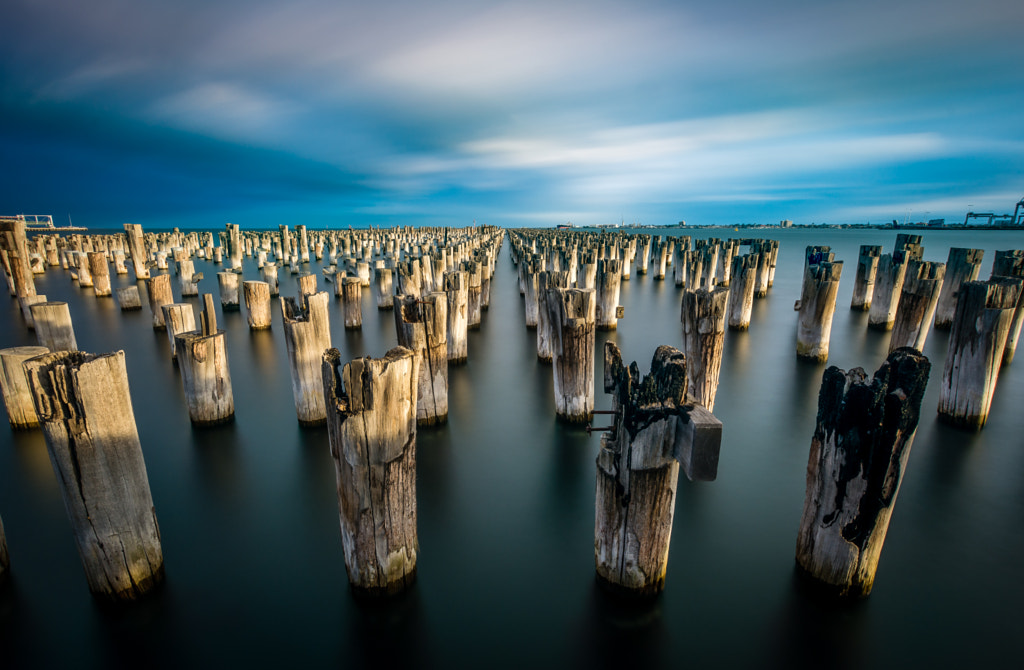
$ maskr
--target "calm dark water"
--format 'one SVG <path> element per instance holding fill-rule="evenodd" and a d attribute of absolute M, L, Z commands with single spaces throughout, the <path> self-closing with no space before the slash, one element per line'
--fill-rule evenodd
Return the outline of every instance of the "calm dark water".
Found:
<path fill-rule="evenodd" d="M 536 361 L 533 330 L 527 330 L 507 243 L 498 262 L 491 303 L 480 330 L 469 333 L 469 364 L 450 369 L 450 423 L 418 436 L 419 559 L 417 584 L 409 595 L 371 606 L 355 601 L 348 590 L 339 532 L 333 467 L 324 431 L 297 426 L 278 305 L 271 332 L 249 333 L 243 312 L 218 315 L 227 333 L 237 421 L 219 428 L 192 430 L 164 332 L 152 332 L 148 310 L 121 314 L 113 299 L 96 299 L 57 269 L 36 278 L 39 293 L 70 302 L 79 347 L 92 353 L 125 349 L 134 407 L 162 535 L 168 579 L 163 589 L 144 603 L 113 613 L 99 608 L 89 594 L 41 433 L 0 430 L 0 508 L 12 557 L 13 581 L 0 592 L 0 667 L 363 667 L 392 660 L 423 667 L 607 667 L 621 664 L 663 667 L 1016 667 L 1021 653 L 1024 592 L 1024 359 L 1002 370 L 988 425 L 980 433 L 960 433 L 934 419 L 948 333 L 932 331 L 925 350 L 934 365 L 921 420 L 871 597 L 861 602 L 835 605 L 810 594 L 794 578 L 794 551 L 822 366 L 795 360 L 795 316 L 805 244 L 830 244 L 845 265 L 833 329 L 830 364 L 875 370 L 885 357 L 889 335 L 866 330 L 867 314 L 848 311 L 859 244 L 894 244 L 893 231 L 797 231 L 775 231 L 781 243 L 775 286 L 755 307 L 749 333 L 728 333 L 716 411 L 725 427 L 718 481 L 707 483 L 680 481 L 666 590 L 653 604 L 624 606 L 595 587 L 593 563 L 594 477 L 598 437 L 555 423 L 550 368 Z M 658 344 L 681 346 L 678 289 L 649 275 L 622 284 L 626 317 L 615 334 L 598 333 L 598 351 L 609 337 L 645 371 Z M 370 291 L 364 291 L 362 332 L 344 332 L 339 303 L 331 301 L 333 341 L 345 356 L 380 355 L 396 344 L 393 315 L 377 311 Z M 994 250 L 1024 247 L 1022 233 L 924 232 L 925 260 L 945 261 L 950 246 L 984 246 L 987 278 Z M 13 301 L 3 301 L 0 347 L 33 344 Z M 216 267 L 198 260 L 203 292 L 216 292 Z M 282 271 L 282 294 L 296 293 L 294 277 Z M 246 259 L 245 278 L 257 278 L 255 264 Z M 610 406 L 597 383 L 597 407 Z"/>

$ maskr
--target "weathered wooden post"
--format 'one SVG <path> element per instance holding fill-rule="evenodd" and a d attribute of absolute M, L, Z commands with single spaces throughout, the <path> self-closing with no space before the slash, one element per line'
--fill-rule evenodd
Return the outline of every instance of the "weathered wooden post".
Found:
<path fill-rule="evenodd" d="M 69 308 L 66 302 L 53 301 L 32 305 L 31 310 L 37 338 L 40 345 L 48 348 L 51 352 L 64 351 L 77 351 L 77 345 Z"/>
<path fill-rule="evenodd" d="M 139 290 L 137 285 L 125 287 L 120 287 L 116 289 L 117 301 L 121 311 L 136 311 L 141 310 L 141 299 Z"/>
<path fill-rule="evenodd" d="M 974 281 L 978 279 L 984 254 L 984 249 L 960 248 L 950 248 L 945 269 L 945 276 L 935 311 L 934 328 L 947 330 L 951 327 L 961 286 L 966 281 Z"/>
<path fill-rule="evenodd" d="M 770 251 L 768 245 L 756 245 L 759 250 L 757 253 L 758 261 L 755 283 L 755 298 L 760 299 L 766 298 L 768 290 L 770 286 L 772 268 Z"/>
<path fill-rule="evenodd" d="M 112 295 L 109 267 L 105 252 L 91 252 L 86 255 L 93 280 L 94 293 L 96 297 L 108 297 Z"/>
<path fill-rule="evenodd" d="M 195 315 L 191 303 L 172 303 L 162 306 L 166 331 L 168 336 L 171 358 L 177 365 L 176 342 L 176 335 L 196 330 Z"/>
<path fill-rule="evenodd" d="M 979 429 L 986 423 L 1014 312 L 1021 290 L 1021 279 L 994 277 L 988 281 L 964 282 L 961 286 L 949 339 L 949 345 L 940 390 L 938 412 L 939 418 L 955 426 Z"/>
<path fill-rule="evenodd" d="M 468 288 L 465 272 L 459 271 L 453 271 L 444 274 L 445 292 L 448 300 L 447 313 L 447 339 L 448 359 L 449 363 L 456 364 L 465 363 L 468 359 Z"/>
<path fill-rule="evenodd" d="M 684 290 L 682 297 L 681 317 L 688 384 L 693 401 L 713 412 L 722 361 L 726 323 L 726 310 L 729 293 L 727 286 L 711 289 Z"/>
<path fill-rule="evenodd" d="M 419 359 L 418 365 L 419 369 L 416 414 L 418 424 L 427 426 L 446 423 L 448 414 L 447 295 L 442 292 L 433 292 L 419 300 L 413 296 L 396 296 L 394 307 L 398 344 L 412 351 Z"/>
<path fill-rule="evenodd" d="M 315 294 L 317 291 L 317 275 L 309 273 L 305 273 L 298 276 L 297 281 L 298 290 L 300 301 L 306 296 Z"/>
<path fill-rule="evenodd" d="M 346 569 L 351 587 L 357 594 L 376 595 L 396 594 L 408 588 L 415 580 L 418 550 L 416 490 L 416 423 L 418 359 L 411 351 L 397 346 L 380 359 L 358 358 L 342 366 L 338 349 L 329 349 L 322 357 L 322 397 L 326 398 L 328 437 L 336 468 L 340 523 Z"/>
<path fill-rule="evenodd" d="M 934 316 L 945 274 L 945 264 L 913 260 L 909 262 L 890 340 L 889 352 L 902 347 L 911 347 L 922 352 Z"/>
<path fill-rule="evenodd" d="M 621 284 L 621 261 L 615 260 L 605 260 L 599 262 L 596 280 L 597 289 L 596 294 L 596 327 L 601 330 L 615 330 L 617 326 L 617 320 L 621 317 L 619 303 Z"/>
<path fill-rule="evenodd" d="M 240 308 L 242 289 L 241 275 L 237 273 L 229 271 L 217 273 L 219 292 L 222 310 L 227 311 L 238 311 Z"/>
<path fill-rule="evenodd" d="M 330 297 L 325 291 L 303 297 L 298 300 L 288 297 L 281 297 L 284 330 L 292 382 L 293 395 L 299 424 L 305 426 L 323 425 L 326 417 L 320 367 L 323 353 L 331 347 L 328 306 Z"/>
<path fill-rule="evenodd" d="M 882 247 L 878 245 L 861 245 L 860 248 L 851 305 L 851 310 L 858 311 L 866 311 L 870 309 Z"/>
<path fill-rule="evenodd" d="M 482 319 L 482 279 L 480 263 L 473 261 L 468 261 L 463 263 L 463 270 L 465 271 L 467 280 L 467 329 L 479 329 Z"/>
<path fill-rule="evenodd" d="M 661 242 L 658 246 L 654 263 L 655 268 L 654 279 L 659 281 L 665 279 L 666 272 L 666 268 L 668 261 L 668 244 L 665 242 Z"/>
<path fill-rule="evenodd" d="M 711 480 L 716 479 L 722 424 L 702 406 L 687 404 L 687 358 L 673 347 L 661 346 L 655 352 L 649 374 L 641 380 L 635 363 L 628 368 L 623 365 L 620 351 L 614 343 L 606 341 L 604 353 L 604 391 L 612 395 L 612 424 L 602 434 L 598 458 L 595 504 L 595 564 L 598 577 L 617 591 L 639 596 L 650 596 L 664 589 L 680 462 L 686 462 L 692 479 Z"/>
<path fill-rule="evenodd" d="M 375 269 L 375 294 L 378 310 L 388 310 L 393 308 L 393 286 L 392 270 L 389 268 L 381 267 Z"/>
<path fill-rule="evenodd" d="M 233 394 L 227 353 L 225 331 L 217 329 L 216 316 L 212 294 L 204 294 L 204 309 L 200 316 L 201 330 L 180 333 L 175 336 L 175 348 L 191 422 L 195 425 L 213 425 L 231 420 L 234 415 Z"/>
<path fill-rule="evenodd" d="M 247 319 L 250 330 L 258 330 L 270 328 L 272 323 L 270 290 L 268 283 L 261 281 L 244 281 L 243 286 L 244 299 L 247 313 Z"/>
<path fill-rule="evenodd" d="M 141 225 L 126 223 L 124 227 L 126 234 L 134 272 L 137 280 L 146 280 L 150 278 L 148 264 L 149 258 L 146 249 Z"/>
<path fill-rule="evenodd" d="M 995 259 L 993 265 L 992 276 L 1014 277 L 1024 279 L 1024 250 L 996 250 Z M 1024 323 L 1024 291 L 1018 298 L 1018 300 L 1011 323 L 1003 356 L 1002 364 L 1007 365 L 1012 362 Z"/>
<path fill-rule="evenodd" d="M 48 302 L 47 295 L 37 294 L 25 297 L 17 298 L 20 308 L 28 330 L 35 330 L 35 325 L 31 309 L 33 305 Z"/>
<path fill-rule="evenodd" d="M 728 314 L 728 325 L 732 330 L 744 331 L 749 329 L 752 311 L 755 290 L 758 258 L 758 254 L 733 255 L 729 291 Z"/>
<path fill-rule="evenodd" d="M 834 262 L 823 261 L 805 266 L 803 284 L 798 315 L 796 351 L 798 358 L 819 362 L 827 362 L 831 330 L 843 263 L 839 261 Z"/>
<path fill-rule="evenodd" d="M 25 363 L 37 413 L 43 426 L 47 448 L 72 526 L 91 592 L 100 597 L 120 601 L 137 600 L 162 581 L 164 570 L 160 536 L 131 401 L 123 351 L 99 355 L 65 351 L 32 358 Z"/>
<path fill-rule="evenodd" d="M 583 424 L 589 421 L 594 405 L 594 381 L 593 377 L 595 349 L 596 297 L 594 289 L 565 289 L 553 288 L 548 290 L 547 302 L 552 333 L 553 388 L 557 417 L 571 423 Z"/>
<path fill-rule="evenodd" d="M 91 268 L 88 257 L 88 252 L 75 252 L 76 262 L 76 270 L 77 274 L 73 271 L 72 276 L 76 278 L 80 288 L 91 288 L 94 286 Z"/>
<path fill-rule="evenodd" d="M 361 300 L 362 296 L 362 280 L 358 277 L 347 277 L 336 280 L 341 282 L 342 290 L 344 325 L 346 329 L 353 330 L 359 330 L 362 326 Z"/>
<path fill-rule="evenodd" d="M 552 361 L 551 344 L 553 334 L 547 300 L 547 289 L 552 288 L 569 288 L 569 273 L 565 271 L 545 271 L 538 274 L 538 289 L 537 293 L 538 307 L 537 332 L 537 354 L 540 361 L 548 362 Z"/>
<path fill-rule="evenodd" d="M 29 255 L 24 220 L 5 220 L 0 222 L 0 246 L 7 254 L 7 269 L 11 274 L 10 280 L 14 288 L 14 295 L 20 298 L 36 294 L 33 275 L 29 266 Z"/>
<path fill-rule="evenodd" d="M 0 350 L 0 387 L 11 428 L 16 429 L 26 429 L 40 426 L 35 408 L 30 386 L 23 365 L 26 360 L 49 353 L 49 349 L 42 346 L 20 346 Z"/>
<path fill-rule="evenodd" d="M 262 269 L 262 273 L 263 281 L 267 283 L 271 297 L 275 297 L 279 296 L 278 266 L 274 263 L 266 263 Z"/>
<path fill-rule="evenodd" d="M 907 263 L 905 257 L 901 254 L 883 254 L 879 259 L 876 281 L 869 310 L 868 327 L 880 330 L 891 330 L 893 324 L 907 269 Z"/>
<path fill-rule="evenodd" d="M 179 277 L 180 292 L 182 297 L 199 296 L 198 283 L 202 278 L 202 274 L 195 273 L 194 268 L 194 262 L 190 259 L 186 258 L 177 262 Z"/>
<path fill-rule="evenodd" d="M 174 302 L 170 275 L 163 274 L 145 280 L 145 283 L 149 305 L 151 310 L 153 327 L 155 329 L 165 329 L 163 306 Z"/>
<path fill-rule="evenodd" d="M 802 571 L 842 596 L 863 597 L 870 593 L 889 522 L 912 445 L 930 369 L 929 360 L 915 349 L 903 348 L 892 352 L 870 381 L 861 367 L 845 372 L 834 365 L 825 371 L 819 395 L 817 421 L 808 459 L 805 502 L 796 544 L 796 561 Z"/>

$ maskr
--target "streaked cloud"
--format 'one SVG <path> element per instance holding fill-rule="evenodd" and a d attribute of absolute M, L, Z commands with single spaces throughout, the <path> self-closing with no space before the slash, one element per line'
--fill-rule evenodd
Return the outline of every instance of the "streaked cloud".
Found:
<path fill-rule="evenodd" d="M 183 2 L 148 0 L 10 0 L 0 11 L 6 39 L 0 46 L 0 100 L 9 120 L 0 131 L 0 145 L 33 162 L 32 141 L 46 141 L 49 168 L 84 152 L 110 155 L 110 166 L 152 159 L 169 180 L 172 170 L 218 173 L 222 192 L 245 199 L 252 174 L 234 159 L 237 148 L 265 150 L 265 175 L 277 175 L 291 202 L 363 216 L 431 217 L 477 209 L 481 216 L 528 222 L 540 213 L 617 217 L 624 211 L 673 220 L 677 210 L 697 210 L 710 221 L 724 222 L 757 209 L 835 219 L 932 199 L 936 188 L 969 194 L 1024 192 L 1024 78 L 1016 45 L 1024 4 L 1007 0 L 865 0 L 859 3 L 756 2 L 692 3 L 591 1 L 497 2 L 387 0 L 370 4 L 335 0 Z M 358 197 L 327 198 L 321 186 L 337 180 Z M 173 137 L 202 138 L 203 154 L 188 155 Z M 19 192 L 0 185 L 4 201 L 18 200 Z"/>

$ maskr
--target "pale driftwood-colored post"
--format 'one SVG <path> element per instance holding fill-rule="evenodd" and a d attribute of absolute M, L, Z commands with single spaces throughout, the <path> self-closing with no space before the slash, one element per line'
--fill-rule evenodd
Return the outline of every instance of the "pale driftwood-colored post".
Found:
<path fill-rule="evenodd" d="M 136 311 L 141 310 L 141 298 L 138 286 L 132 286 L 116 288 L 117 301 L 121 311 Z"/>
<path fill-rule="evenodd" d="M 419 368 L 416 416 L 419 425 L 434 425 L 446 423 L 448 415 L 447 301 L 447 295 L 442 292 L 433 292 L 419 300 L 413 296 L 396 296 L 394 307 L 398 344 L 414 352 L 419 359 Z"/>
<path fill-rule="evenodd" d="M 49 353 L 49 349 L 42 346 L 22 346 L 0 350 L 0 387 L 10 424 L 13 429 L 27 429 L 39 426 L 39 420 L 35 410 L 31 389 L 23 365 L 26 360 Z"/>
<path fill-rule="evenodd" d="M 262 281 L 244 281 L 243 286 L 244 299 L 246 306 L 248 326 L 252 330 L 258 330 L 270 328 L 272 323 L 271 310 L 271 301 L 269 285 Z"/>
<path fill-rule="evenodd" d="M 108 297 L 112 295 L 109 267 L 105 252 L 91 252 L 87 254 L 87 259 L 93 281 L 94 294 L 98 297 Z"/>
<path fill-rule="evenodd" d="M 552 288 L 569 288 L 569 273 L 565 271 L 545 271 L 538 274 L 538 289 L 537 293 L 538 305 L 537 344 L 537 354 L 540 361 L 548 362 L 552 361 L 551 342 L 553 335 L 547 298 L 547 289 Z"/>
<path fill-rule="evenodd" d="M 538 298 L 539 284 L 539 277 L 541 270 L 535 269 L 535 264 L 531 262 L 523 265 L 520 271 L 523 273 L 524 303 L 524 312 L 525 324 L 527 328 L 536 328 L 538 321 L 539 297 Z"/>
<path fill-rule="evenodd" d="M 128 273 L 125 261 L 125 255 L 123 250 L 119 249 L 115 249 L 112 253 L 116 275 L 127 275 Z"/>
<path fill-rule="evenodd" d="M 457 364 L 464 363 L 468 360 L 468 292 L 466 273 L 458 270 L 444 274 L 445 291 L 448 303 L 447 310 L 447 339 L 448 359 L 449 363 Z"/>
<path fill-rule="evenodd" d="M 902 254 L 883 254 L 879 259 L 875 285 L 869 310 L 868 327 L 880 330 L 891 330 L 893 324 L 907 269 L 907 264 Z"/>
<path fill-rule="evenodd" d="M 914 260 L 909 263 L 890 339 L 889 351 L 892 352 L 901 347 L 911 347 L 922 352 L 930 328 L 944 281 L 946 266 L 941 263 L 927 262 Z"/>
<path fill-rule="evenodd" d="M 240 301 L 242 289 L 241 282 L 241 276 L 234 272 L 218 272 L 217 275 L 220 299 L 222 310 L 227 311 L 238 311 L 240 308 Z"/>
<path fill-rule="evenodd" d="M 166 331 L 167 332 L 172 360 L 177 362 L 176 349 L 176 336 L 183 333 L 197 330 L 194 311 L 191 303 L 173 303 L 162 306 Z"/>
<path fill-rule="evenodd" d="M 148 300 L 152 315 L 153 329 L 165 329 L 165 323 L 163 310 L 163 306 L 174 302 L 170 275 L 163 274 L 147 279 L 145 282 Z"/>
<path fill-rule="evenodd" d="M 380 268 L 375 268 L 375 294 L 378 310 L 388 310 L 393 308 L 393 288 L 392 269 L 382 267 Z"/>
<path fill-rule="evenodd" d="M 758 245 L 759 250 L 757 254 L 758 260 L 755 283 L 755 298 L 760 299 L 766 298 L 771 278 L 771 260 L 770 249 L 766 244 Z"/>
<path fill-rule="evenodd" d="M 747 254 L 733 256 L 729 289 L 728 324 L 731 330 L 745 331 L 749 329 L 754 299 L 758 258 L 758 254 Z"/>
<path fill-rule="evenodd" d="M 616 330 L 619 316 L 619 301 L 621 286 L 621 261 L 615 260 L 599 261 L 596 282 L 597 287 L 596 296 L 596 327 L 600 330 Z"/>
<path fill-rule="evenodd" d="M 726 286 L 710 290 L 683 290 L 681 313 L 686 370 L 689 377 L 689 386 L 693 401 L 713 412 L 722 361 L 726 323 L 726 312 L 729 290 Z"/>
<path fill-rule="evenodd" d="M 798 358 L 819 362 L 827 362 L 831 330 L 843 263 L 823 261 L 805 266 L 804 277 L 798 315 L 796 351 Z"/>
<path fill-rule="evenodd" d="M 604 353 L 604 390 L 612 396 L 612 423 L 602 435 L 597 464 L 595 507 L 595 568 L 600 580 L 617 591 L 638 596 L 654 595 L 664 589 L 680 462 L 684 460 L 695 467 L 694 479 L 713 480 L 716 476 L 722 424 L 703 407 L 687 404 L 686 356 L 672 347 L 659 346 L 654 355 L 650 373 L 641 380 L 635 363 L 628 368 L 623 365 L 620 351 L 614 343 L 606 341 Z"/>
<path fill-rule="evenodd" d="M 963 282 L 949 338 L 949 344 L 940 390 L 938 411 L 940 419 L 957 426 L 978 429 L 982 428 L 987 420 L 1015 308 L 1020 297 L 1021 279 L 994 277 L 988 281 Z"/>
<path fill-rule="evenodd" d="M 270 296 L 275 297 L 279 295 L 278 265 L 274 263 L 266 263 L 262 269 L 262 275 L 263 279 L 268 285 Z"/>
<path fill-rule="evenodd" d="M 936 329 L 948 330 L 952 324 L 961 285 L 967 281 L 976 281 L 979 276 L 984 254 L 984 249 L 960 248 L 950 248 L 946 265 L 945 275 L 935 311 L 934 324 Z"/>
<path fill-rule="evenodd" d="M 194 262 L 190 259 L 186 258 L 177 262 L 179 277 L 180 292 L 182 297 L 199 296 L 198 283 L 202 276 L 198 275 L 194 272 Z"/>
<path fill-rule="evenodd" d="M 304 297 L 301 302 L 289 297 L 281 297 L 284 330 L 296 410 L 299 423 L 304 426 L 322 425 L 326 418 L 320 365 L 323 353 L 331 347 L 328 306 L 330 297 L 325 291 Z"/>
<path fill-rule="evenodd" d="M 594 289 L 555 289 L 548 289 L 547 303 L 552 332 L 553 388 L 557 417 L 571 423 L 583 424 L 589 421 L 594 407 L 594 369 L 596 314 L 596 297 Z"/>
<path fill-rule="evenodd" d="M 858 311 L 866 311 L 870 309 L 882 247 L 878 245 L 861 245 L 859 253 L 858 262 L 851 302 L 851 310 Z"/>
<path fill-rule="evenodd" d="M 342 290 L 344 325 L 346 329 L 353 330 L 359 330 L 362 326 L 362 313 L 361 309 L 362 295 L 362 280 L 358 277 L 345 277 L 336 281 L 341 282 Z"/>
<path fill-rule="evenodd" d="M 808 459 L 805 502 L 797 539 L 796 560 L 802 571 L 842 596 L 861 597 L 870 594 L 891 515 L 907 463 L 930 370 L 929 360 L 916 350 L 905 348 L 892 352 L 870 381 L 860 367 L 846 372 L 834 366 L 825 371 L 819 395 L 817 421 Z"/>
<path fill-rule="evenodd" d="M 14 295 L 20 298 L 36 294 L 33 275 L 29 266 L 29 255 L 24 221 L 18 220 L 0 221 L 0 245 L 7 253 L 7 265 L 11 275 L 11 281 L 14 286 Z"/>
<path fill-rule="evenodd" d="M 175 347 L 191 422 L 195 425 L 213 425 L 231 420 L 234 415 L 233 394 L 227 353 L 225 331 L 217 329 L 214 301 L 211 294 L 205 294 L 200 330 L 180 333 L 175 338 Z"/>
<path fill-rule="evenodd" d="M 48 302 L 47 296 L 42 294 L 35 294 L 35 295 L 17 298 L 20 308 L 28 330 L 35 330 L 35 325 L 31 309 L 33 305 Z"/>
<path fill-rule="evenodd" d="M 78 352 L 51 353 L 26 361 L 25 367 L 33 393 L 36 410 L 44 430 L 48 451 L 71 523 L 91 591 L 99 597 L 122 601 L 138 599 L 154 588 L 163 578 L 163 559 L 159 531 L 132 406 L 123 350 L 109 354 L 95 355 Z"/>
<path fill-rule="evenodd" d="M 323 355 L 321 393 L 326 399 L 328 435 L 335 466 L 341 531 L 346 569 L 351 587 L 358 594 L 379 595 L 396 594 L 410 587 L 415 579 L 418 550 L 416 488 L 416 422 L 418 359 L 408 348 L 396 347 L 380 359 L 358 358 L 342 366 L 338 349 L 330 349 Z"/>
<path fill-rule="evenodd" d="M 51 352 L 64 351 L 77 351 L 77 344 L 68 304 L 64 302 L 53 301 L 32 305 L 31 310 L 37 338 L 40 345 L 48 348 Z"/>
<path fill-rule="evenodd" d="M 463 264 L 463 269 L 466 273 L 467 281 L 467 325 L 468 329 L 477 329 L 480 327 L 482 318 L 482 280 L 480 263 L 473 261 L 468 261 Z"/>
<path fill-rule="evenodd" d="M 317 292 L 317 275 L 309 273 L 304 273 L 297 278 L 298 293 L 301 301 L 306 296 L 314 294 Z"/>
<path fill-rule="evenodd" d="M 654 280 L 665 280 L 666 268 L 668 261 L 668 244 L 665 242 L 661 242 L 658 247 L 657 253 L 655 257 L 655 267 Z"/>
<path fill-rule="evenodd" d="M 80 288 L 93 288 L 93 279 L 90 265 L 88 257 L 88 252 L 76 252 L 76 268 L 78 284 Z M 73 272 L 73 277 L 76 276 Z"/>
<path fill-rule="evenodd" d="M 126 223 L 124 227 L 128 241 L 129 250 L 133 266 L 133 270 L 137 280 L 145 280 L 150 278 L 148 265 L 149 257 L 147 254 L 141 225 Z"/>

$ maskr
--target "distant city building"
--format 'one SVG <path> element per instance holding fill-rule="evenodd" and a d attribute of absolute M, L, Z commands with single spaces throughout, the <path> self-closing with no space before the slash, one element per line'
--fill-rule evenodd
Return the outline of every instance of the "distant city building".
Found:
<path fill-rule="evenodd" d="M 793 226 L 793 221 L 791 220 L 784 220 L 780 221 L 780 226 L 784 228 L 789 228 Z"/>
<path fill-rule="evenodd" d="M 930 227 L 941 227 L 945 225 L 945 218 L 938 218 L 929 220 L 927 225 Z"/>

